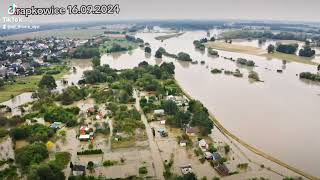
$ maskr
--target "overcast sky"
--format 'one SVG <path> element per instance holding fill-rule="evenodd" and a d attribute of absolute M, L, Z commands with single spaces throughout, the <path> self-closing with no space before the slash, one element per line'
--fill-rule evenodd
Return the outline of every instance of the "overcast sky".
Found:
<path fill-rule="evenodd" d="M 33 5 L 37 7 L 49 7 L 53 5 L 62 7 L 63 6 L 78 4 L 78 5 L 87 4 L 110 4 L 119 3 L 121 11 L 119 15 L 84 15 L 34 16 L 22 19 L 26 21 L 34 23 L 55 22 L 75 22 L 84 21 L 109 20 L 140 19 L 201 19 L 206 20 L 229 19 L 258 20 L 274 20 L 297 21 L 315 21 L 320 22 L 320 0 L 84 0 L 1 0 L 0 15 L 3 16 L 8 16 L 7 12 L 8 6 L 14 3 L 19 7 L 29 7 Z M 3 24 L 3 20 L 1 17 L 1 21 Z"/>

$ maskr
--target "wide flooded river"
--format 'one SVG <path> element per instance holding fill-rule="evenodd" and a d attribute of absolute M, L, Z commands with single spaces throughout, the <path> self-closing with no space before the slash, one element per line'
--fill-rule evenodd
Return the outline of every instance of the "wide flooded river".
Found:
<path fill-rule="evenodd" d="M 320 152 L 320 141 L 318 141 L 320 128 L 320 123 L 317 117 L 320 105 L 320 85 L 307 81 L 300 80 L 296 74 L 305 71 L 317 72 L 315 66 L 293 63 L 288 62 L 284 63 L 280 60 L 273 60 L 262 57 L 230 52 L 219 51 L 219 55 L 236 58 L 241 57 L 254 60 L 257 66 L 253 68 L 264 82 L 253 83 L 248 80 L 247 76 L 250 69 L 238 65 L 234 62 L 221 58 L 210 57 L 205 53 L 195 50 L 192 42 L 194 40 L 206 37 L 206 32 L 202 31 L 196 31 L 192 32 L 187 32 L 181 36 L 169 39 L 162 42 L 153 38 L 162 34 L 151 33 L 138 33 L 137 36 L 150 43 L 153 52 L 151 56 L 145 55 L 143 49 L 139 49 L 128 52 L 102 56 L 102 63 L 110 64 L 111 67 L 122 69 L 137 66 L 139 62 L 145 60 L 152 64 L 158 64 L 164 61 L 171 61 L 175 63 L 176 67 L 176 78 L 181 86 L 193 97 L 201 101 L 218 119 L 226 128 L 250 144 L 283 161 L 293 166 L 315 175 L 320 176 L 320 157 L 317 153 Z M 164 47 L 169 53 L 177 53 L 181 51 L 189 53 L 194 60 L 205 61 L 205 65 L 181 62 L 165 57 L 158 59 L 154 58 L 155 50 L 160 47 Z M 244 74 L 244 78 L 239 78 L 222 74 L 210 74 L 210 68 L 222 68 L 233 71 L 237 68 Z M 277 73 L 276 69 L 282 69 L 284 73 Z M 255 42 L 248 42 L 247 46 Z"/>
<path fill-rule="evenodd" d="M 193 97 L 201 101 L 217 118 L 227 129 L 250 144 L 279 159 L 291 165 L 314 175 L 320 176 L 320 158 L 318 154 L 320 150 L 319 134 L 320 130 L 320 122 L 318 117 L 320 102 L 320 84 L 300 80 L 296 74 L 305 71 L 316 72 L 316 66 L 288 62 L 284 63 L 280 60 L 273 60 L 262 57 L 230 52 L 219 51 L 220 57 L 209 57 L 206 52 L 195 51 L 192 41 L 206 37 L 206 31 L 193 31 L 174 38 L 169 39 L 162 42 L 153 38 L 162 34 L 158 33 L 138 33 L 137 36 L 150 43 L 152 50 L 152 55 L 146 55 L 141 48 L 128 52 L 111 54 L 102 56 L 101 62 L 115 68 L 122 69 L 136 67 L 140 61 L 146 60 L 150 64 L 159 64 L 163 61 L 175 62 L 176 68 L 176 78 L 180 85 Z M 166 57 L 159 59 L 154 58 L 154 52 L 160 47 L 164 47 L 169 53 L 177 53 L 181 51 L 188 52 L 195 61 L 205 61 L 205 65 L 177 61 Z M 237 58 L 241 57 L 254 60 L 257 66 L 253 68 L 264 82 L 253 83 L 248 80 L 247 76 L 250 69 L 238 65 L 234 62 L 224 59 L 220 56 Z M 76 83 L 81 77 L 84 70 L 90 69 L 90 63 L 86 60 L 83 61 L 72 61 L 73 65 L 77 68 L 77 72 L 64 76 L 68 81 Z M 221 68 L 233 71 L 238 68 L 244 75 L 243 79 L 223 74 L 210 74 L 211 68 Z M 25 93 L 11 100 L 4 103 L 12 107 L 16 107 L 31 100 L 31 93 Z M 240 44 L 257 46 L 253 40 L 252 42 L 242 42 Z M 276 69 L 282 69 L 284 73 L 277 73 Z M 58 83 L 59 89 L 63 88 L 62 84 Z"/>

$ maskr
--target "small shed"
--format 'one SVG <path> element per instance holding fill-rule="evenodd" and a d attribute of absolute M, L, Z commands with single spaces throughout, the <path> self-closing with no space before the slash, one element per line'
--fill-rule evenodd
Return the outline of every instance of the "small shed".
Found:
<path fill-rule="evenodd" d="M 187 140 L 181 140 L 179 143 L 179 144 L 181 147 L 185 147 L 187 144 Z"/>
<path fill-rule="evenodd" d="M 85 175 L 85 171 L 86 167 L 82 165 L 73 165 L 72 169 L 72 173 L 74 176 L 78 176 Z"/>
<path fill-rule="evenodd" d="M 86 135 L 80 135 L 79 138 L 80 141 L 86 141 L 90 140 L 90 135 L 88 134 L 84 134 Z"/>
<path fill-rule="evenodd" d="M 163 113 L 165 113 L 163 109 L 156 109 L 158 110 L 154 110 L 154 114 L 160 116 L 165 114 Z"/>

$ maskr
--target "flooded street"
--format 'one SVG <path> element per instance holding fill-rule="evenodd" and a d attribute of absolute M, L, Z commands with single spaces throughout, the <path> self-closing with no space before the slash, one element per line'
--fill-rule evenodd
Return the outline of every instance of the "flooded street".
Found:
<path fill-rule="evenodd" d="M 138 65 L 138 63 L 144 60 L 151 64 L 159 64 L 163 61 L 173 61 L 176 66 L 176 78 L 180 85 L 193 97 L 201 101 L 218 119 L 226 128 L 250 144 L 279 159 L 293 166 L 310 173 L 319 176 L 320 158 L 317 154 L 320 150 L 320 142 L 312 140 L 317 138 L 317 133 L 320 129 L 320 125 L 315 116 L 318 112 L 318 107 L 320 107 L 320 88 L 319 84 L 301 80 L 295 75 L 305 71 L 316 72 L 316 67 L 314 66 L 289 62 L 285 64 L 280 60 L 273 60 L 262 57 L 231 52 L 219 51 L 220 57 L 218 58 L 208 56 L 206 52 L 202 52 L 195 50 L 192 42 L 194 40 L 206 37 L 205 31 L 196 31 L 192 32 L 187 32 L 179 37 L 166 40 L 162 42 L 153 38 L 162 34 L 142 33 L 136 35 L 151 44 L 152 52 L 152 56 L 146 56 L 143 49 L 138 49 L 131 52 L 102 56 L 102 63 L 110 64 L 111 67 L 120 69 L 131 68 Z M 194 60 L 201 61 L 205 61 L 205 65 L 181 62 L 165 57 L 161 59 L 154 59 L 154 53 L 159 47 L 163 47 L 170 53 L 177 53 L 181 51 L 189 53 Z M 264 82 L 256 83 L 251 83 L 247 77 L 250 68 L 239 66 L 234 62 L 221 58 L 221 56 L 231 57 L 236 58 L 240 57 L 254 60 L 257 66 L 253 68 Z M 211 68 L 222 68 L 228 70 L 233 70 L 238 69 L 244 74 L 243 78 L 239 78 L 222 74 L 210 74 Z M 277 73 L 276 69 L 282 69 L 283 73 Z"/>
<path fill-rule="evenodd" d="M 202 31 L 187 32 L 180 36 L 169 39 L 162 42 L 154 39 L 163 33 L 140 33 L 136 35 L 151 45 L 152 55 L 146 55 L 143 48 L 139 48 L 129 52 L 108 54 L 102 55 L 101 64 L 108 64 L 113 68 L 122 69 L 136 67 L 141 61 L 145 60 L 150 64 L 159 64 L 164 61 L 173 62 L 176 66 L 176 73 L 175 77 L 182 88 L 194 98 L 200 100 L 217 118 L 228 130 L 248 143 L 277 158 L 284 162 L 316 176 L 320 176 L 320 157 L 318 153 L 320 149 L 320 141 L 314 141 L 319 137 L 316 133 L 320 131 L 320 123 L 317 117 L 320 105 L 320 84 L 301 80 L 296 75 L 304 71 L 316 72 L 315 66 L 290 62 L 284 63 L 280 60 L 274 60 L 263 57 L 223 51 L 219 51 L 220 57 L 209 57 L 206 52 L 201 52 L 194 49 L 193 41 L 206 37 L 206 32 Z M 178 61 L 165 57 L 158 59 L 154 58 L 154 53 L 159 47 L 163 47 L 170 53 L 177 53 L 181 51 L 189 53 L 192 59 L 199 61 L 205 61 L 205 64 L 194 64 Z M 252 68 L 237 65 L 236 63 L 225 59 L 220 56 L 236 58 L 241 57 L 255 61 L 257 67 L 253 68 L 264 82 L 252 83 L 247 77 L 249 72 Z M 91 69 L 90 60 L 73 60 L 72 65 L 78 70 L 63 77 L 71 84 L 76 84 L 81 78 L 84 71 Z M 24 93 L 8 101 L 3 103 L 13 108 L 13 114 L 19 114 L 19 106 L 28 102 L 32 101 L 31 93 Z M 129 175 L 137 172 L 138 167 L 142 162 L 143 155 L 141 150 L 132 150 L 132 156 L 136 156 L 132 163 L 126 164 Z M 145 157 L 150 174 L 158 176 L 161 170 L 154 171 L 150 160 L 155 159 L 157 154 L 152 151 L 153 143 L 149 141 L 152 150 L 142 150 L 147 154 Z M 209 71 L 213 68 L 218 68 L 233 71 L 237 68 L 245 75 L 241 78 L 223 74 L 213 74 Z M 176 157 L 176 161 L 181 162 L 189 155 L 184 151 L 180 151 L 177 144 L 167 151 L 182 154 Z M 109 137 L 109 144 L 104 145 L 109 157 L 103 157 L 109 159 L 118 159 L 124 155 L 119 152 L 110 152 L 111 146 Z M 79 145 L 72 143 L 67 146 L 59 142 L 61 149 L 75 154 Z M 117 166 L 98 169 L 96 173 L 116 172 Z M 69 129 L 67 133 L 67 142 L 76 137 L 76 131 Z M 234 42 L 244 45 L 258 47 L 255 41 Z M 161 151 L 162 156 L 167 160 L 171 154 Z M 58 90 L 64 89 L 61 81 L 57 81 Z M 200 168 L 196 170 L 202 174 L 208 173 Z M 73 155 L 71 160 L 80 161 L 82 159 L 75 159 Z M 279 68 L 284 73 L 276 73 Z M 118 175 L 124 174 L 118 170 Z M 268 45 L 262 45 L 263 49 Z M 138 165 L 133 163 L 139 161 Z M 80 109 L 88 108 L 84 106 Z"/>

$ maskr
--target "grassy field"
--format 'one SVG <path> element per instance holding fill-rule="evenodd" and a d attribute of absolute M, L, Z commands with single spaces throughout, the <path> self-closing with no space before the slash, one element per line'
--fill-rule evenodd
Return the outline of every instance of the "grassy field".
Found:
<path fill-rule="evenodd" d="M 214 49 L 227 51 L 234 52 L 244 53 L 248 54 L 257 55 L 264 53 L 265 51 L 259 48 L 254 47 L 250 46 L 246 46 L 234 44 L 231 44 L 223 42 L 208 42 L 210 43 L 206 43 L 206 47 L 210 47 Z"/>
<path fill-rule="evenodd" d="M 16 83 L 12 84 L 8 84 L 0 88 L 0 102 L 2 102 L 6 101 L 10 99 L 14 96 L 16 96 L 25 92 L 32 92 L 36 90 L 38 84 L 42 77 L 42 75 L 36 75 L 34 76 L 20 77 L 16 78 Z M 54 75 L 53 75 L 55 79 L 58 79 L 62 77 L 69 72 L 69 70 L 65 68 L 61 73 Z"/>
<path fill-rule="evenodd" d="M 276 52 L 274 53 L 269 54 L 267 53 L 263 54 L 262 56 L 269 58 L 276 59 L 285 60 L 295 62 L 306 64 L 315 65 L 317 65 L 317 63 L 312 61 L 311 62 L 312 58 L 303 57 L 295 55 L 282 53 L 278 52 Z"/>
<path fill-rule="evenodd" d="M 138 47 L 138 44 L 127 40 L 124 38 L 115 38 L 104 42 L 104 44 L 100 45 L 100 48 L 99 49 L 101 53 L 107 53 L 107 50 L 111 48 L 113 43 L 120 45 L 120 46 L 125 48 L 128 49 L 134 49 Z"/>
<path fill-rule="evenodd" d="M 234 52 L 242 53 L 259 56 L 275 59 L 281 60 L 285 60 L 300 63 L 313 65 L 317 65 L 317 63 L 311 61 L 311 58 L 301 57 L 296 55 L 288 54 L 277 52 L 269 54 L 268 55 L 267 51 L 259 48 L 248 46 L 238 45 L 234 44 L 230 44 L 222 42 L 210 42 L 206 44 L 206 47 L 210 47 L 214 49 L 227 51 Z"/>
<path fill-rule="evenodd" d="M 179 33 L 170 34 L 161 36 L 159 36 L 155 37 L 156 40 L 162 40 L 160 41 L 164 40 L 169 39 L 173 37 L 177 37 L 182 35 L 185 33 L 183 32 Z"/>

